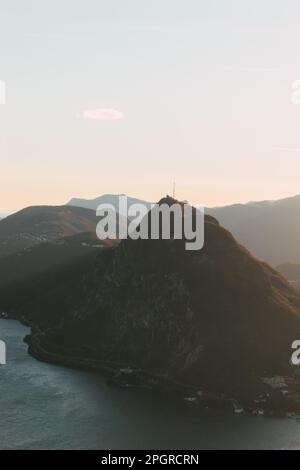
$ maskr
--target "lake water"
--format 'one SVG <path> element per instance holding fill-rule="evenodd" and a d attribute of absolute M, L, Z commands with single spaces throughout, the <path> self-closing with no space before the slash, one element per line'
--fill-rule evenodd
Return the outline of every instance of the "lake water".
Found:
<path fill-rule="evenodd" d="M 22 340 L 29 330 L 15 321 L 0 320 L 0 339 L 7 342 L 7 365 L 0 366 L 0 449 L 233 449 L 300 448 L 300 421 L 295 419 L 273 419 L 261 417 L 237 416 L 227 412 L 218 412 L 210 410 L 199 410 L 190 405 L 162 397 L 150 391 L 117 389 L 108 387 L 103 377 L 97 375 L 39 362 L 28 355 Z"/>

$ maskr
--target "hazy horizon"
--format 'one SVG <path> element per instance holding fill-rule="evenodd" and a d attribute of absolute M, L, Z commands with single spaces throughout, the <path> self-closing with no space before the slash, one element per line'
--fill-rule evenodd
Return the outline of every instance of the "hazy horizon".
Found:
<path fill-rule="evenodd" d="M 113 193 L 103 193 L 90 197 L 79 197 L 77 196 L 71 197 L 67 200 L 57 204 L 52 203 L 42 204 L 43 203 L 32 204 L 28 206 L 22 206 L 16 209 L 10 210 L 0 210 L 0 217 L 4 217 L 12 214 L 27 207 L 34 206 L 56 206 L 65 205 L 69 203 L 73 199 L 92 200 L 104 195 L 122 195 L 126 193 Z M 228 206 L 238 204 L 247 204 L 263 202 L 274 202 L 278 200 L 285 199 L 289 199 L 295 197 L 300 196 L 300 191 L 299 194 L 294 194 L 274 199 L 268 198 L 260 200 L 256 199 L 245 201 L 235 201 L 223 204 L 217 204 L 214 206 L 210 206 L 206 204 L 200 199 L 193 201 L 188 200 L 188 202 L 194 205 L 199 204 L 203 205 L 208 208 L 215 208 Z M 149 199 L 145 198 L 140 195 L 136 194 L 126 194 L 126 196 L 143 200 L 152 203 L 158 202 L 160 199 L 168 194 L 171 195 L 173 190 L 171 188 L 170 190 L 160 195 L 155 199 Z M 180 197 L 177 193 L 174 197 L 179 200 L 187 200 L 183 197 Z"/>
<path fill-rule="evenodd" d="M 123 193 L 153 201 L 172 191 L 172 181 L 176 180 L 178 198 L 212 207 L 258 200 L 274 200 L 299 194 L 300 154 L 299 129 L 300 105 L 291 104 L 292 84 L 300 79 L 300 67 L 298 54 L 300 5 L 296 0 L 255 0 L 249 4 L 235 0 L 206 2 L 200 0 L 153 2 L 149 4 L 135 0 L 88 1 L 54 0 L 49 5 L 33 0 L 22 3 L 17 0 L 3 0 L 0 34 L 0 79 L 6 83 L 6 105 L 0 105 L 0 213 L 13 212 L 29 205 L 61 205 L 73 197 L 92 198 L 105 193 Z"/>

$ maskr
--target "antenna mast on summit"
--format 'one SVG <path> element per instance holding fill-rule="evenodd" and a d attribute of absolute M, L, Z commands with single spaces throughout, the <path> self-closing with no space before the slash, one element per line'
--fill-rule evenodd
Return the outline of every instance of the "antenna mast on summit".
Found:
<path fill-rule="evenodd" d="M 175 199 L 175 193 L 176 185 L 174 180 L 173 185 L 173 199 Z"/>

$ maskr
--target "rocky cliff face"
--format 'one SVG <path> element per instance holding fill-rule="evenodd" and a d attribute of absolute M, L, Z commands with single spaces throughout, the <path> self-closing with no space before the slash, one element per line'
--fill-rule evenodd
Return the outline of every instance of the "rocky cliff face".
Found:
<path fill-rule="evenodd" d="M 63 324 L 54 337 L 58 344 L 77 348 L 87 344 L 97 357 L 165 375 L 187 383 L 203 385 L 214 390 L 230 391 L 243 381 L 248 384 L 257 377 L 278 373 L 287 374 L 291 372 L 290 360 L 292 340 L 300 338 L 300 297 L 284 278 L 267 265 L 256 260 L 213 218 L 208 216 L 205 220 L 205 247 L 199 251 L 186 251 L 184 241 L 178 240 L 123 240 L 117 248 L 105 251 L 98 259 L 92 282 L 85 288 L 86 298 L 65 316 Z"/>

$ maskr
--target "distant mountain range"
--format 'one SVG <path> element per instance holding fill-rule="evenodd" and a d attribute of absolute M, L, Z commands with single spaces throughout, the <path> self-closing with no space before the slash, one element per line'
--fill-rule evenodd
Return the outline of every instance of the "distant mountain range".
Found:
<path fill-rule="evenodd" d="M 286 263 L 300 263 L 300 195 L 276 201 L 265 201 L 211 208 L 206 208 L 206 213 L 213 216 L 236 237 L 239 242 L 248 248 L 253 255 L 269 263 L 274 267 Z M 112 204 L 118 212 L 119 195 L 106 194 L 94 199 L 85 199 L 73 198 L 64 206 L 37 206 L 24 209 L 0 221 L 0 257 L 7 255 L 43 242 L 50 241 L 84 232 L 95 232 L 97 221 L 95 210 L 102 203 Z M 143 203 L 150 209 L 151 202 L 136 198 L 128 197 L 129 206 L 134 203 Z"/>
<path fill-rule="evenodd" d="M 70 200 L 67 204 L 68 205 L 96 210 L 100 204 L 109 204 L 113 205 L 118 212 L 118 205 L 119 197 L 124 195 L 105 194 L 101 196 L 94 199 L 84 199 L 74 198 Z M 141 203 L 145 205 L 150 210 L 151 203 L 144 200 L 126 196 L 127 198 L 128 206 L 131 206 L 132 204 Z"/>
<path fill-rule="evenodd" d="M 296 263 L 300 263 L 300 195 L 276 201 L 266 201 L 243 204 L 236 204 L 228 206 L 212 208 L 207 208 L 206 213 L 210 214 L 218 219 L 220 223 L 232 233 L 238 241 L 248 248 L 253 255 L 275 266 L 288 262 Z"/>
<path fill-rule="evenodd" d="M 300 195 L 297 196 L 274 201 L 251 202 L 246 204 L 236 204 L 227 206 L 211 208 L 206 208 L 206 213 L 213 216 L 236 237 L 238 241 L 248 248 L 253 255 L 269 263 L 274 267 L 280 264 L 288 262 L 300 263 Z M 113 205 L 118 210 L 118 195 L 107 194 L 91 200 L 74 198 L 69 201 L 68 205 L 88 208 L 94 210 L 102 203 L 108 203 Z M 150 203 L 144 200 L 128 197 L 129 205 L 136 202 L 146 204 L 150 210 Z"/>

